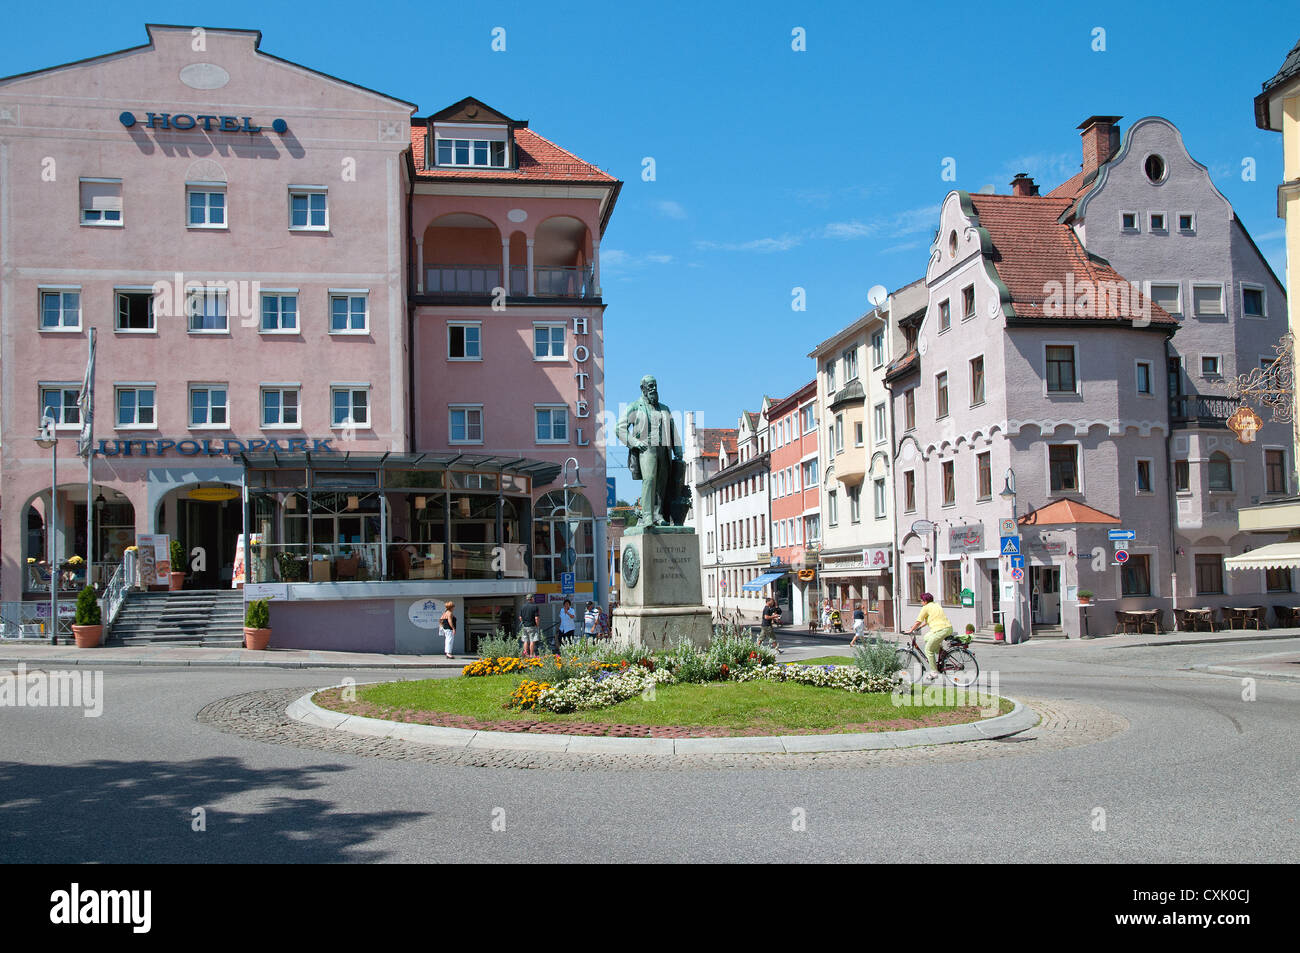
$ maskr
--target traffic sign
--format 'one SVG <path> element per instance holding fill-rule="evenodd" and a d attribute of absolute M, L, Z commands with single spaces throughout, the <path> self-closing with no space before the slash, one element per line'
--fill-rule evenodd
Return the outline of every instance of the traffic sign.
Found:
<path fill-rule="evenodd" d="M 1120 549 L 1115 552 L 1115 562 L 1121 565 L 1127 562 L 1129 558 L 1129 554 L 1126 550 Z"/>
<path fill-rule="evenodd" d="M 1108 538 L 1111 540 L 1133 540 L 1137 537 L 1135 531 L 1129 530 L 1117 530 L 1113 529 L 1108 531 Z"/>
<path fill-rule="evenodd" d="M 562 572 L 561 577 L 562 595 L 575 595 L 575 573 L 571 572 Z"/>
<path fill-rule="evenodd" d="M 1021 568 L 1014 568 L 1011 573 L 1013 579 L 1017 582 L 1023 581 L 1024 577 L 1024 570 Z"/>
<path fill-rule="evenodd" d="M 1017 525 L 1015 520 L 1011 518 L 1000 519 L 1000 535 L 1005 537 L 1018 535 Z"/>
<path fill-rule="evenodd" d="M 1010 568 L 1015 569 L 1024 569 L 1024 556 L 1019 555 L 1017 556 L 1012 556 L 1008 557 L 1010 562 Z"/>
<path fill-rule="evenodd" d="M 1001 539 L 1001 546 L 1000 551 L 1002 555 L 1021 555 L 1020 540 L 1020 536 L 1003 536 Z"/>

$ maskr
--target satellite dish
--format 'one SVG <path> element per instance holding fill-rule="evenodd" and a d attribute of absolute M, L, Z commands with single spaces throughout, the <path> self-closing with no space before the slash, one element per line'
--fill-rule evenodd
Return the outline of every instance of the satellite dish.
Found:
<path fill-rule="evenodd" d="M 994 184 L 986 184 L 979 189 L 977 194 L 988 195 L 995 194 L 996 190 Z"/>
<path fill-rule="evenodd" d="M 881 307 L 886 301 L 888 297 L 888 290 L 883 286 L 878 284 L 871 287 L 868 292 L 868 299 L 873 306 L 877 308 Z"/>

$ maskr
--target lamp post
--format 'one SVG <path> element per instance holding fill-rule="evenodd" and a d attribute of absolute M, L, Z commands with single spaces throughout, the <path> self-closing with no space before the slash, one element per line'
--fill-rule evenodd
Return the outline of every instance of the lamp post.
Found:
<path fill-rule="evenodd" d="M 57 439 L 56 422 L 52 415 L 47 414 L 42 417 L 39 434 L 35 441 L 41 449 L 51 449 L 52 473 L 51 503 L 47 517 L 47 533 L 49 537 L 50 583 L 51 645 L 57 645 L 58 623 L 58 589 L 59 579 L 57 534 L 56 530 L 57 510 Z"/>
<path fill-rule="evenodd" d="M 575 457 L 568 457 L 563 464 L 563 481 L 565 520 L 565 550 L 561 555 L 562 566 L 568 563 L 568 549 L 574 549 L 574 565 L 570 569 L 575 572 L 575 599 L 576 597 L 576 548 L 571 545 L 576 538 L 576 533 L 571 519 L 569 489 L 585 489 L 581 482 L 579 460 Z M 573 483 L 569 479 L 569 466 L 571 462 L 573 466 L 574 476 Z"/>
<path fill-rule="evenodd" d="M 1012 623 L 1007 632 L 1007 642 L 1012 643 L 1023 641 L 1022 632 L 1026 640 L 1031 630 L 1032 621 L 1022 618 L 1022 602 L 1020 594 L 1020 583 L 1015 583 L 1014 613 Z M 1004 488 L 998 495 L 1011 504 L 1013 522 L 1017 521 L 1017 495 L 1015 487 L 1015 476 L 1013 468 L 1007 468 L 1004 480 Z"/>

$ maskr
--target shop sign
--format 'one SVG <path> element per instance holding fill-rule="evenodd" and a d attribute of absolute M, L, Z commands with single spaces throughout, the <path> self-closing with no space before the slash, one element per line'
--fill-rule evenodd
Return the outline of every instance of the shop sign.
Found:
<path fill-rule="evenodd" d="M 963 588 L 960 593 L 960 601 L 962 606 L 966 608 L 970 608 L 974 607 L 975 598 L 973 590 L 969 588 Z"/>
<path fill-rule="evenodd" d="M 165 534 L 137 534 L 138 556 L 138 571 L 141 584 L 145 586 L 165 586 L 169 584 L 170 565 L 169 536 Z"/>
<path fill-rule="evenodd" d="M 438 628 L 440 618 L 444 608 L 442 602 L 432 599 L 413 602 L 408 609 L 408 618 L 412 625 L 422 629 L 432 630 Z"/>
<path fill-rule="evenodd" d="M 193 500 L 215 502 L 227 501 L 241 496 L 241 490 L 231 487 L 200 487 L 188 492 L 187 497 Z"/>
<path fill-rule="evenodd" d="M 887 546 L 883 548 L 864 548 L 862 552 L 862 568 L 872 570 L 888 570 L 890 566 L 890 550 Z"/>
<path fill-rule="evenodd" d="M 183 456 L 234 456 L 241 453 L 273 452 L 286 453 L 340 453 L 338 449 L 331 446 L 332 438 L 240 439 L 156 439 L 99 440 L 93 454 L 106 457 L 163 456 L 172 451 Z"/>
<path fill-rule="evenodd" d="M 953 553 L 971 553 L 980 551 L 984 548 L 982 523 L 977 524 L 951 527 L 949 538 L 949 551 Z"/>
<path fill-rule="evenodd" d="M 145 128 L 158 129 L 191 130 L 199 127 L 208 132 L 239 132 L 254 134 L 262 132 L 263 126 L 253 124 L 251 117 L 178 113 L 146 112 L 142 122 L 130 110 L 119 113 L 119 121 L 125 128 L 133 128 L 139 121 Z M 283 118 L 275 118 L 270 127 L 278 134 L 286 133 L 288 126 Z"/>
<path fill-rule="evenodd" d="M 256 584 L 248 584 L 243 587 L 243 593 L 245 602 L 262 599 L 269 599 L 285 600 L 288 596 L 288 586 L 284 583 L 258 583 Z"/>
<path fill-rule="evenodd" d="M 1056 540 L 1042 541 L 1031 539 L 1026 539 L 1026 547 L 1038 554 L 1044 554 L 1054 556 L 1062 556 L 1066 554 L 1068 547 L 1066 541 L 1062 540 Z"/>

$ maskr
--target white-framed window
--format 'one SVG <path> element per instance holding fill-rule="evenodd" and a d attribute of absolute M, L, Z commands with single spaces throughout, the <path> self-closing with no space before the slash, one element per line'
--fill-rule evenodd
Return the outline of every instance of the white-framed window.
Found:
<path fill-rule="evenodd" d="M 226 384 L 203 384 L 189 386 L 189 428 L 215 428 L 226 429 L 229 425 L 228 402 L 228 388 Z"/>
<path fill-rule="evenodd" d="M 328 189 L 323 186 L 290 186 L 288 191 L 289 213 L 289 229 L 296 231 L 327 231 L 329 226 L 328 213 Z"/>
<path fill-rule="evenodd" d="M 437 166 L 497 167 L 504 168 L 506 164 L 506 143 L 502 140 L 492 140 L 444 137 L 438 136 L 435 140 L 435 153 Z"/>
<path fill-rule="evenodd" d="M 1218 378 L 1222 377 L 1222 355 L 1216 354 L 1202 354 L 1200 358 L 1201 374 L 1201 378 Z"/>
<path fill-rule="evenodd" d="M 874 509 L 874 515 L 876 519 L 884 519 L 887 513 L 886 482 L 884 478 L 878 478 L 873 481 Z"/>
<path fill-rule="evenodd" d="M 858 377 L 858 355 L 856 347 L 852 347 L 842 351 L 842 358 L 844 369 L 844 379 L 846 383 Z"/>
<path fill-rule="evenodd" d="M 1166 212 L 1161 211 L 1153 211 L 1149 213 L 1150 232 L 1168 232 Z"/>
<path fill-rule="evenodd" d="M 42 287 L 39 292 L 40 298 L 40 321 L 39 330 L 44 331 L 76 332 L 81 330 L 81 293 L 79 287 Z"/>
<path fill-rule="evenodd" d="M 838 494 L 836 490 L 832 490 L 827 493 L 827 520 L 828 526 L 835 527 L 838 522 Z"/>
<path fill-rule="evenodd" d="M 992 480 L 991 451 L 985 451 L 976 454 L 976 501 L 990 501 L 993 495 Z"/>
<path fill-rule="evenodd" d="M 871 336 L 871 345 L 873 368 L 880 368 L 885 363 L 885 338 L 883 330 L 876 330 Z"/>
<path fill-rule="evenodd" d="M 909 470 L 904 472 L 903 477 L 903 507 L 905 512 L 914 512 L 916 509 L 916 474 L 914 470 Z"/>
<path fill-rule="evenodd" d="M 946 371 L 936 374 L 935 379 L 936 419 L 941 419 L 947 417 L 949 412 L 948 399 L 948 375 Z"/>
<path fill-rule="evenodd" d="M 941 480 L 942 506 L 955 506 L 956 500 L 955 461 L 950 460 L 941 462 Z"/>
<path fill-rule="evenodd" d="M 962 288 L 962 321 L 974 319 L 976 312 L 975 289 L 973 284 Z"/>
<path fill-rule="evenodd" d="M 1046 444 L 1044 448 L 1047 459 L 1047 467 L 1049 475 L 1049 490 L 1053 493 L 1082 493 L 1082 475 L 1080 471 L 1081 454 L 1078 442 Z"/>
<path fill-rule="evenodd" d="M 261 427 L 266 428 L 296 428 L 300 426 L 299 410 L 300 396 L 300 386 L 296 385 L 263 385 L 261 389 Z"/>
<path fill-rule="evenodd" d="M 939 333 L 941 334 L 949 330 L 951 322 L 951 306 L 950 299 L 946 299 L 939 305 Z"/>
<path fill-rule="evenodd" d="M 1153 462 L 1149 459 L 1136 459 L 1136 469 L 1135 492 L 1142 494 L 1149 494 L 1153 492 L 1152 475 Z"/>
<path fill-rule="evenodd" d="M 854 524 L 861 522 L 861 483 L 848 488 L 847 493 L 849 499 L 850 509 L 850 522 Z"/>
<path fill-rule="evenodd" d="M 80 220 L 82 225 L 105 227 L 119 227 L 123 225 L 122 179 L 83 178 L 79 180 L 80 204 Z"/>
<path fill-rule="evenodd" d="M 535 361 L 560 361 L 566 358 L 566 324 L 549 322 L 533 322 L 533 355 Z"/>
<path fill-rule="evenodd" d="M 1153 281 L 1148 283 L 1148 298 L 1154 303 L 1171 315 L 1179 315 L 1183 314 L 1181 300 L 1181 284 L 1173 282 L 1163 282 Z"/>
<path fill-rule="evenodd" d="M 149 383 L 130 383 L 115 385 L 115 426 L 119 429 L 153 429 L 157 427 L 155 408 L 155 397 L 156 385 Z"/>
<path fill-rule="evenodd" d="M 1243 283 L 1241 287 L 1241 313 L 1244 317 L 1257 318 L 1267 318 L 1267 301 L 1264 286 Z"/>
<path fill-rule="evenodd" d="M 877 446 L 885 443 L 887 439 L 886 407 L 884 402 L 874 405 L 873 412 L 873 420 L 874 442 Z"/>
<path fill-rule="evenodd" d="M 477 444 L 483 442 L 482 404 L 470 404 L 468 405 L 449 405 L 449 442 L 456 444 Z"/>
<path fill-rule="evenodd" d="M 1135 384 L 1137 394 L 1141 396 L 1153 396 L 1152 362 L 1148 361 L 1135 361 Z"/>
<path fill-rule="evenodd" d="M 844 446 L 844 441 L 843 414 L 837 414 L 834 423 L 833 433 L 834 437 L 833 441 L 834 451 L 837 454 L 843 452 Z"/>
<path fill-rule="evenodd" d="M 860 447 L 864 446 L 864 425 L 862 421 L 854 421 L 854 447 Z"/>
<path fill-rule="evenodd" d="M 805 461 L 801 464 L 803 486 L 810 488 L 815 487 L 818 481 L 818 462 L 815 458 L 811 460 Z"/>
<path fill-rule="evenodd" d="M 371 423 L 369 412 L 369 384 L 336 384 L 331 386 L 331 429 L 344 429 L 348 427 L 369 427 Z"/>
<path fill-rule="evenodd" d="M 1234 483 L 1231 458 L 1225 453 L 1221 451 L 1211 453 L 1208 461 L 1207 486 L 1210 492 L 1233 492 L 1235 488 Z"/>
<path fill-rule="evenodd" d="M 481 334 L 481 322 L 450 322 L 448 326 L 448 361 L 482 361 Z"/>
<path fill-rule="evenodd" d="M 261 291 L 261 315 L 260 332 L 266 334 L 284 333 L 289 334 L 297 333 L 299 329 L 298 304 L 298 289 L 271 289 Z"/>
<path fill-rule="evenodd" d="M 1186 212 L 1180 212 L 1178 215 L 1177 224 L 1179 232 L 1186 234 L 1194 233 L 1196 229 L 1196 217 L 1194 213 Z"/>
<path fill-rule="evenodd" d="M 837 388 L 835 364 L 837 364 L 833 358 L 828 360 L 825 366 L 825 371 L 827 386 L 827 394 L 833 394 Z"/>
<path fill-rule="evenodd" d="M 368 332 L 368 289 L 330 289 L 330 334 L 363 334 Z"/>
<path fill-rule="evenodd" d="M 1044 385 L 1046 394 L 1076 394 L 1080 392 L 1077 361 L 1078 357 L 1078 348 L 1074 343 L 1058 342 L 1046 342 L 1044 346 Z"/>
<path fill-rule="evenodd" d="M 1140 223 L 1137 211 L 1120 211 L 1121 223 L 1121 230 L 1125 232 L 1136 233 L 1140 231 Z"/>
<path fill-rule="evenodd" d="M 186 310 L 188 317 L 188 330 L 192 333 L 228 333 L 227 291 L 223 289 L 207 288 L 195 288 L 187 291 Z"/>
<path fill-rule="evenodd" d="M 814 405 L 810 404 L 803 407 L 800 411 L 801 429 L 804 434 L 811 433 L 817 427 L 817 420 Z"/>
<path fill-rule="evenodd" d="M 984 356 L 980 355 L 969 360 L 970 386 L 970 406 L 975 407 L 981 405 L 985 402 L 985 383 Z"/>
<path fill-rule="evenodd" d="M 569 444 L 568 425 L 568 410 L 566 405 L 535 405 L 535 434 L 536 442 L 540 444 Z"/>
<path fill-rule="evenodd" d="M 1207 283 L 1201 284 L 1193 283 L 1192 291 L 1193 314 L 1198 317 L 1206 316 L 1213 317 L 1221 317 L 1225 315 L 1224 304 L 1224 286 L 1220 283 Z"/>
<path fill-rule="evenodd" d="M 187 228 L 227 229 L 226 200 L 226 187 L 224 183 L 195 182 L 186 184 Z"/>
<path fill-rule="evenodd" d="M 80 386 L 79 382 L 43 382 L 39 384 L 40 404 L 40 417 L 49 416 L 54 418 L 57 429 L 78 429 L 81 424 L 79 402 Z"/>
<path fill-rule="evenodd" d="M 115 330 L 124 333 L 132 333 L 157 332 L 154 310 L 154 295 L 152 287 L 128 288 L 120 287 L 115 289 L 115 299 L 116 309 Z"/>
<path fill-rule="evenodd" d="M 1285 448 L 1279 447 L 1264 447 L 1264 456 L 1265 494 L 1278 495 L 1288 493 L 1289 470 L 1286 465 L 1287 455 Z"/>

